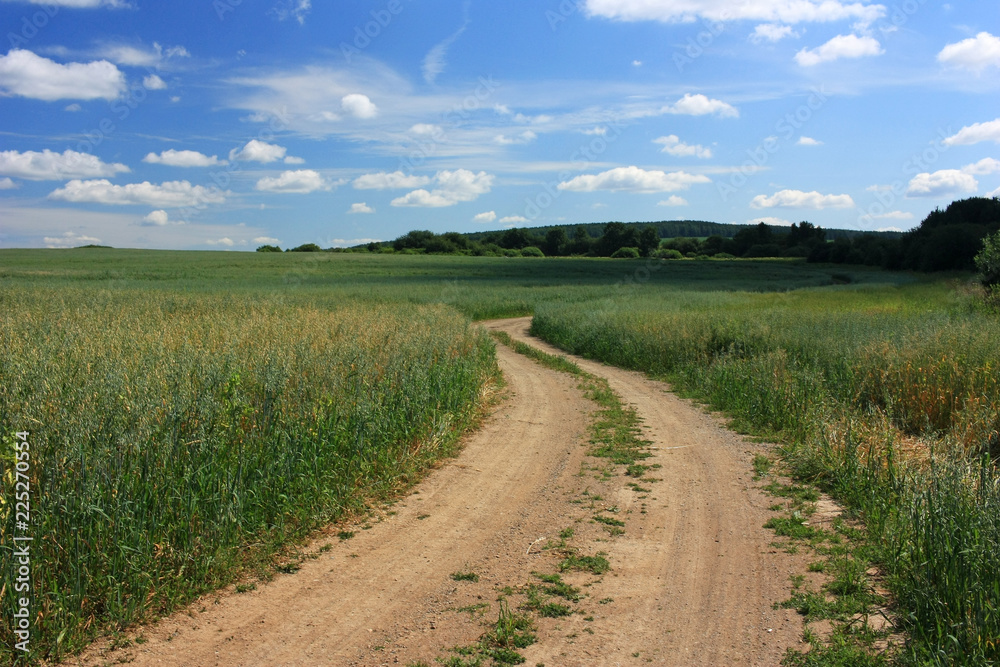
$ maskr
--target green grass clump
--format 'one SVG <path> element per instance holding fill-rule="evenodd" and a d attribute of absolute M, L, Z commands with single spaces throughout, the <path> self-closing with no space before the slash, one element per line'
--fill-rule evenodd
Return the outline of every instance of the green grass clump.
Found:
<path fill-rule="evenodd" d="M 385 497 L 405 488 L 432 460 L 452 452 L 458 434 L 474 420 L 485 386 L 496 372 L 492 343 L 452 310 L 442 306 L 342 304 L 331 309 L 270 296 L 246 296 L 134 288 L 99 289 L 77 284 L 55 288 L 8 284 L 0 297 L 0 522 L 4 536 L 15 534 L 12 508 L 13 432 L 29 430 L 35 456 L 30 473 L 32 505 L 33 656 L 40 658 L 75 649 L 99 631 L 120 629 L 151 614 L 158 614 L 265 564 L 288 544 L 374 498 Z M 13 657 L 10 624 L 0 624 L 0 664 Z M 0 542 L 0 571 L 11 572 L 13 552 L 5 536 Z M 9 585 L 0 600 L 0 615 L 11 619 L 16 602 Z"/>

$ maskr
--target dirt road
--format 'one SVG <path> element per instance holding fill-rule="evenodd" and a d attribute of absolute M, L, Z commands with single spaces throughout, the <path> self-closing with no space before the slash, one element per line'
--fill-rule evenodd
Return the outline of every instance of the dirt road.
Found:
<path fill-rule="evenodd" d="M 600 576 L 584 572 L 565 572 L 563 579 L 584 593 L 570 617 L 536 619 L 537 642 L 522 651 L 529 665 L 777 665 L 788 647 L 801 648 L 802 624 L 795 612 L 771 608 L 789 595 L 789 575 L 804 571 L 802 560 L 772 549 L 773 534 L 763 528 L 773 501 L 754 488 L 750 460 L 759 447 L 722 428 L 717 419 L 638 374 L 577 359 L 586 370 L 605 377 L 624 400 L 636 406 L 654 450 L 647 464 L 660 463 L 647 492 L 628 486 L 625 477 L 600 474 L 605 464 L 586 455 L 588 417 L 596 407 L 582 395 L 572 377 L 547 369 L 501 346 L 497 351 L 509 394 L 479 430 L 467 438 L 462 455 L 431 473 L 409 496 L 356 528 L 353 539 L 326 538 L 309 547 L 319 557 L 305 561 L 301 569 L 248 592 L 208 596 L 185 611 L 132 633 L 143 642 L 112 650 L 98 645 L 68 664 L 96 665 L 128 660 L 133 665 L 406 665 L 454 656 L 450 648 L 474 643 L 498 616 L 497 597 L 505 590 L 515 608 L 526 585 L 538 581 L 532 572 L 555 573 L 559 557 L 544 545 L 560 541 L 560 532 L 573 527 L 572 546 L 582 554 L 605 553 L 612 570 Z M 528 318 L 486 323 L 551 352 L 555 350 L 527 336 Z M 591 517 L 608 509 L 625 522 L 624 534 L 613 536 Z M 457 573 L 476 573 L 479 581 L 455 580 Z"/>

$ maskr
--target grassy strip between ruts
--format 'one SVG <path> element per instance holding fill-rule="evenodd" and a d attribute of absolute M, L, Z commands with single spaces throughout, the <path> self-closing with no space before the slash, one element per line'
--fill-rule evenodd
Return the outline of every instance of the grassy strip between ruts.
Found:
<path fill-rule="evenodd" d="M 505 587 L 499 592 L 497 621 L 493 622 L 477 643 L 451 649 L 452 655 L 437 660 L 448 667 L 479 667 L 483 665 L 520 665 L 526 660 L 518 651 L 536 642 L 537 618 L 560 618 L 576 613 L 587 614 L 575 606 L 585 598 L 578 589 L 562 581 L 560 574 L 533 572 L 533 576 L 542 583 L 531 582 L 519 587 Z M 567 358 L 548 354 L 522 342 L 513 340 L 506 332 L 494 331 L 490 334 L 501 343 L 551 369 L 568 373 L 580 379 L 580 388 L 601 407 L 590 426 L 590 456 L 608 459 L 609 467 L 624 466 L 626 474 L 639 475 L 648 468 L 638 463 L 649 456 L 647 450 L 648 442 L 640 439 L 639 419 L 635 410 L 623 404 L 604 379 L 585 372 Z M 599 577 L 612 568 L 604 552 L 584 556 L 570 542 L 576 533 L 572 527 L 559 532 L 559 542 L 549 542 L 544 548 L 561 558 L 556 565 L 559 572 L 583 571 Z M 511 608 L 510 598 L 516 595 L 524 600 L 515 610 Z M 626 522 L 610 519 L 619 532 Z M 426 663 L 411 663 L 410 667 L 426 667 Z M 472 576 L 461 572 L 460 577 L 472 580 Z M 606 468 L 603 473 L 605 480 L 611 473 Z M 479 605 L 475 608 L 462 611 L 479 611 Z M 593 615 L 587 615 L 585 620 L 593 620 Z M 580 520 L 584 520 L 587 514 L 581 514 Z"/>

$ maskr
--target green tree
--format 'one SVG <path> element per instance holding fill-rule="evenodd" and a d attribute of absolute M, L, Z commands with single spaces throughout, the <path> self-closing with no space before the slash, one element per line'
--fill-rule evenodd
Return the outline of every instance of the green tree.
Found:
<path fill-rule="evenodd" d="M 281 248 L 276 245 L 262 245 L 256 248 L 256 252 L 282 252 Z"/>
<path fill-rule="evenodd" d="M 638 247 L 639 252 L 642 257 L 649 257 L 653 252 L 659 248 L 660 242 L 660 238 L 658 230 L 653 225 L 647 225 L 639 232 Z"/>
<path fill-rule="evenodd" d="M 558 256 L 562 254 L 564 247 L 568 244 L 568 239 L 564 227 L 556 227 L 548 231 L 542 249 L 547 256 Z"/>
<path fill-rule="evenodd" d="M 984 238 L 982 250 L 975 257 L 975 264 L 980 273 L 980 278 L 983 284 L 987 286 L 993 286 L 1000 285 L 1000 230 L 992 235 Z"/>

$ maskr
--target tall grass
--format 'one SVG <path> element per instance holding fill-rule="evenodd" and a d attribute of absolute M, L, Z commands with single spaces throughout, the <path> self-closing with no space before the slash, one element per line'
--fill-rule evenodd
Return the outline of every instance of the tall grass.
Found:
<path fill-rule="evenodd" d="M 947 286 L 941 283 L 900 288 L 812 289 L 783 294 L 717 293 L 640 294 L 625 304 L 544 304 L 537 309 L 532 332 L 569 351 L 669 378 L 678 388 L 732 414 L 740 427 L 781 439 L 798 474 L 821 481 L 863 515 L 884 562 L 909 636 L 908 658 L 918 663 L 982 665 L 1000 661 L 1000 486 L 996 463 L 1000 450 L 1000 329 L 995 315 L 964 307 Z"/>
<path fill-rule="evenodd" d="M 326 308 L 262 297 L 64 286 L 14 287 L 0 294 L 0 433 L 4 440 L 0 468 L 0 571 L 5 573 L 0 609 L 0 663 L 12 660 L 13 592 L 6 575 L 12 569 L 11 437 L 15 431 L 30 431 L 33 457 L 32 478 L 33 656 L 37 658 L 79 646 L 97 631 L 121 627 L 225 583 L 256 558 L 265 559 L 289 542 L 367 501 L 399 489 L 431 460 L 449 452 L 455 435 L 474 418 L 485 385 L 497 370 L 491 342 L 454 311 L 443 306 L 350 304 Z"/>

